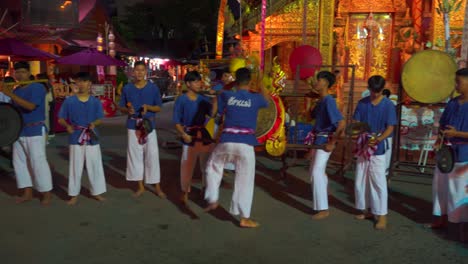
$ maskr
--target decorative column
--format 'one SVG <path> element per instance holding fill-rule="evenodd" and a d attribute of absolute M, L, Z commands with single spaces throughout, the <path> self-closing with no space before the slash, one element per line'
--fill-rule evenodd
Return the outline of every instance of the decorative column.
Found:
<path fill-rule="evenodd" d="M 220 0 L 220 6 L 218 12 L 217 36 L 216 39 L 216 59 L 222 59 L 223 51 L 224 34 L 225 16 L 225 8 L 227 4 L 227 0 Z"/>
<path fill-rule="evenodd" d="M 462 46 L 461 53 L 461 60 L 468 60 L 468 4 L 466 4 L 465 9 L 464 19 L 463 34 Z M 465 65 L 465 67 L 468 67 L 468 65 Z"/>
<path fill-rule="evenodd" d="M 423 6 L 423 0 L 413 0 L 412 9 L 413 27 L 418 35 L 418 40 L 421 41 L 422 33 L 422 26 Z"/>
<path fill-rule="evenodd" d="M 335 6 L 335 1 L 320 1 L 320 36 L 319 47 L 323 60 L 323 64 L 331 65 L 333 60 L 333 33 Z"/>

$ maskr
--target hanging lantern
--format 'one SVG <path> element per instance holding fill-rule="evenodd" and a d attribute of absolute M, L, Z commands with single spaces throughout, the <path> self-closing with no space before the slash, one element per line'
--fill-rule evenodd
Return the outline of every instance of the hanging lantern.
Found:
<path fill-rule="evenodd" d="M 112 49 L 110 51 L 109 49 L 109 54 L 112 58 L 113 57 L 116 55 L 116 51 Z"/>
<path fill-rule="evenodd" d="M 114 49 L 115 47 L 115 42 L 111 41 L 108 43 L 108 45 L 110 49 Z"/>
<path fill-rule="evenodd" d="M 102 52 L 103 50 L 103 41 L 104 41 L 101 33 L 98 33 L 98 36 L 96 40 L 97 44 L 97 47 L 96 47 L 99 52 Z"/>
<path fill-rule="evenodd" d="M 115 40 L 115 36 L 112 31 L 110 31 L 108 37 L 109 41 L 112 42 Z"/>

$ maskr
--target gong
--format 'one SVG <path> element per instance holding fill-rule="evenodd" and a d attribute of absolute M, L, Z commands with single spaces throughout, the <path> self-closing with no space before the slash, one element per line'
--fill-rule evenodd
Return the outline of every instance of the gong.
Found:
<path fill-rule="evenodd" d="M 453 58 L 446 53 L 441 51 L 431 50 L 426 50 L 418 52 L 414 55 L 405 63 L 402 74 L 402 81 L 403 87 L 409 97 L 418 102 L 425 103 L 437 103 L 443 101 L 451 95 L 455 87 L 455 73 L 457 69 L 457 66 Z"/>
<path fill-rule="evenodd" d="M 8 146 L 14 143 L 19 137 L 23 127 L 23 120 L 20 112 L 13 105 L 6 103 L 0 103 L 0 147 Z"/>
<path fill-rule="evenodd" d="M 260 109 L 258 113 L 257 120 L 257 126 L 255 134 L 257 138 L 257 139 L 265 137 L 268 134 L 274 129 L 275 123 L 278 117 L 278 110 L 279 112 L 278 106 L 271 96 L 269 96 L 268 99 L 268 107 Z"/>

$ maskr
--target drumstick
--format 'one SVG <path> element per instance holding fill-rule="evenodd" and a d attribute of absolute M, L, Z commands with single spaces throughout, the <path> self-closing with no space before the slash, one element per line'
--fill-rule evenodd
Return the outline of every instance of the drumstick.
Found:
<path fill-rule="evenodd" d="M 12 83 L 6 82 L 8 83 L 3 82 L 3 85 L 13 86 L 18 85 L 25 85 L 35 83 L 46 83 L 50 81 L 47 79 L 40 79 L 38 80 L 25 81 L 15 82 L 10 82 Z"/>

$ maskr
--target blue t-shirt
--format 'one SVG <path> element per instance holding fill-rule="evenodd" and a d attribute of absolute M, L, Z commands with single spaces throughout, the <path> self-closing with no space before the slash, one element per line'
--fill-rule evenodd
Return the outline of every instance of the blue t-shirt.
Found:
<path fill-rule="evenodd" d="M 331 133 L 335 132 L 339 122 L 344 119 L 340 111 L 338 110 L 335 99 L 331 95 L 327 95 L 322 99 L 318 102 L 312 113 L 312 118 L 316 120 L 315 125 L 313 131 L 317 134 L 321 132 Z M 316 145 L 320 145 L 328 143 L 328 138 L 326 136 L 322 136 L 316 135 L 314 143 Z"/>
<path fill-rule="evenodd" d="M 136 112 L 132 117 L 127 120 L 127 128 L 135 130 L 136 128 L 136 120 L 131 118 L 138 118 L 138 111 L 144 104 L 154 106 L 162 106 L 162 100 L 160 94 L 159 88 L 154 83 L 148 82 L 144 87 L 140 89 L 136 87 L 132 82 L 124 86 L 122 92 L 119 107 L 127 107 L 127 103 L 130 102 L 135 110 Z M 155 120 L 154 122 L 155 113 L 149 111 L 142 117 L 150 120 L 154 129 L 155 126 Z"/>
<path fill-rule="evenodd" d="M 90 123 L 103 118 L 104 116 L 103 108 L 100 100 L 93 96 L 90 96 L 88 100 L 85 102 L 80 101 L 76 95 L 65 99 L 61 107 L 59 112 L 58 117 L 67 120 L 71 125 L 76 126 L 88 127 Z M 69 145 L 77 145 L 79 144 L 78 140 L 81 133 L 80 129 L 76 128 L 74 132 L 69 136 Z M 96 141 L 92 140 L 87 144 L 92 145 L 100 144 Z M 97 131 L 98 130 L 94 129 L 95 133 L 98 135 Z"/>
<path fill-rule="evenodd" d="M 394 126 L 397 124 L 396 111 L 395 107 L 391 100 L 385 97 L 376 105 L 372 105 L 370 96 L 364 98 L 359 101 L 353 116 L 354 120 L 367 123 L 371 129 L 371 133 L 381 134 L 385 131 L 388 126 Z M 383 155 L 388 148 L 385 140 L 380 142 L 376 151 L 373 155 Z"/>
<path fill-rule="evenodd" d="M 196 126 L 205 126 L 206 116 L 211 114 L 212 105 L 209 98 L 205 96 L 199 95 L 197 96 L 196 100 L 191 100 L 185 93 L 177 98 L 174 106 L 173 113 L 173 124 L 179 124 L 185 127 Z"/>
<path fill-rule="evenodd" d="M 230 128 L 230 127 L 251 129 L 255 131 L 256 129 L 258 112 L 260 108 L 264 108 L 268 106 L 268 101 L 264 98 L 262 94 L 254 93 L 244 90 L 240 90 L 236 92 L 226 91 L 220 94 L 218 98 L 218 114 L 225 114 L 224 123 L 224 128 Z M 244 143 L 250 145 L 258 145 L 257 137 L 253 134 L 242 134 L 222 133 L 220 141 L 222 143 L 232 142 L 233 143 Z"/>
<path fill-rule="evenodd" d="M 24 126 L 22 131 L 20 135 L 22 137 L 27 137 L 38 136 L 42 135 L 43 128 L 45 127 L 43 122 L 45 121 L 45 100 L 46 92 L 45 88 L 42 84 L 38 83 L 32 83 L 32 84 L 22 87 L 17 88 L 12 92 L 16 95 L 27 101 L 28 101 L 36 105 L 35 109 L 31 111 L 28 110 L 15 103 L 21 113 L 23 118 Z M 42 125 L 37 123 L 42 122 Z"/>
<path fill-rule="evenodd" d="M 468 102 L 461 105 L 459 103 L 459 97 L 456 97 L 448 102 L 442 115 L 439 122 L 441 129 L 446 129 L 447 124 L 448 125 L 452 126 L 458 131 L 468 132 Z M 456 162 L 468 162 L 468 139 L 455 137 L 449 139 L 453 144 L 452 146 L 455 152 Z"/>

